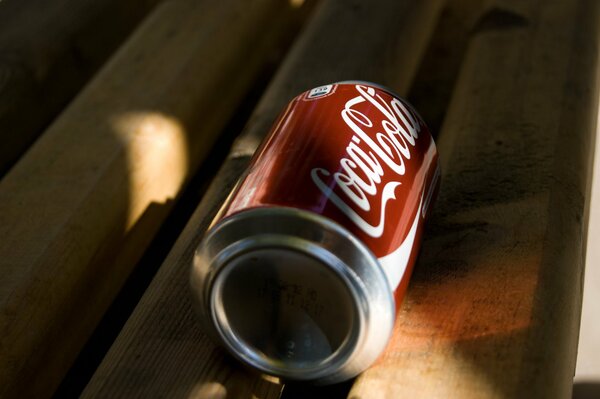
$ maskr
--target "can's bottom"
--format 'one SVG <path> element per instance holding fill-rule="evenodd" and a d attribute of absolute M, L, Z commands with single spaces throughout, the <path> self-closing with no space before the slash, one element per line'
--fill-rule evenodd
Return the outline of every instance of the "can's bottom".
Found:
<path fill-rule="evenodd" d="M 293 380 L 309 380 L 319 383 L 333 383 L 353 377 L 371 364 L 383 350 L 391 333 L 394 317 L 394 300 L 384 273 L 373 254 L 344 228 L 320 215 L 291 208 L 272 207 L 253 209 L 236 214 L 222 221 L 211 230 L 196 252 L 192 276 L 192 286 L 205 321 L 229 351 L 245 363 L 266 373 Z"/>

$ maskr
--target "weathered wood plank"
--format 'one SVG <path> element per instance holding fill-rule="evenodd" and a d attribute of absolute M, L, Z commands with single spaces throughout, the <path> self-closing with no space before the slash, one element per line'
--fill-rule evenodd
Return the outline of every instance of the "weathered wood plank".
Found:
<path fill-rule="evenodd" d="M 282 385 L 262 379 L 242 369 L 204 336 L 191 307 L 188 278 L 194 251 L 217 210 L 246 166 L 257 145 L 268 131 L 275 117 L 293 96 L 311 87 L 334 81 L 353 79 L 371 80 L 391 86 L 400 92 L 406 92 L 414 75 L 443 2 L 434 0 L 416 2 L 404 1 L 349 2 L 327 1 L 322 4 L 280 69 L 207 193 L 123 330 L 84 392 L 83 397 L 142 397 L 149 396 L 214 398 L 235 397 L 278 397 Z"/>
<path fill-rule="evenodd" d="M 409 397 L 462 398 L 570 398 L 580 309 L 583 253 L 584 207 L 590 173 L 590 160 L 598 101 L 598 52 L 600 21 L 600 3 L 594 0 L 559 1 L 499 0 L 488 2 L 489 7 L 476 26 L 438 144 L 443 168 L 442 188 L 415 272 L 388 351 L 379 364 L 360 376 L 349 396 L 353 398 Z"/>
<path fill-rule="evenodd" d="M 31 1 L 0 1 L 0 142 L 0 177 L 7 171 L 34 140 L 132 31 L 139 22 L 160 0 L 67 0 Z"/>
<path fill-rule="evenodd" d="M 286 3 L 276 0 L 225 0 L 218 3 L 177 2 L 164 4 L 140 28 L 83 92 L 0 182 L 0 363 L 0 397 L 44 397 L 50 395 L 166 216 L 185 183 L 207 153 L 218 133 L 227 122 L 271 54 L 292 28 L 299 12 Z"/>

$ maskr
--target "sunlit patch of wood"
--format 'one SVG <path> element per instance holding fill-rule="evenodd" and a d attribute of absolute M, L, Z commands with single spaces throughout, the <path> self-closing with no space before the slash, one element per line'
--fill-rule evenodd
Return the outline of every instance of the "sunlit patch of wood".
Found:
<path fill-rule="evenodd" d="M 137 220 L 150 203 L 164 203 L 175 198 L 180 191 L 188 173 L 188 161 L 185 130 L 176 119 L 158 112 L 146 111 L 134 111 L 115 116 L 112 120 L 112 125 L 116 132 L 116 137 L 121 140 L 125 149 L 129 178 L 129 196 L 131 205 L 127 217 L 127 223 L 128 227 Z"/>

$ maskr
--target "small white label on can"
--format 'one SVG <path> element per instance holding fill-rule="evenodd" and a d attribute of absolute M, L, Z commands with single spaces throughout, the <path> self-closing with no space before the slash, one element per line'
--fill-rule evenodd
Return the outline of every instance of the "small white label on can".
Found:
<path fill-rule="evenodd" d="M 333 85 L 325 85 L 327 86 L 322 86 L 312 89 L 308 94 L 307 99 L 311 99 L 321 97 L 326 95 L 330 93 L 333 87 Z"/>

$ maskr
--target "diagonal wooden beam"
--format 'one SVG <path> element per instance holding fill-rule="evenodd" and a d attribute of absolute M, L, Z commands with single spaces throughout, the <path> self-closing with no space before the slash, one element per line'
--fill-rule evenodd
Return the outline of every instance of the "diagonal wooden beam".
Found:
<path fill-rule="evenodd" d="M 594 0 L 554 1 L 491 1 L 475 28 L 438 143 L 443 168 L 442 188 L 422 251 L 389 349 L 379 364 L 360 376 L 349 396 L 353 398 L 409 397 L 502 398 L 570 398 L 580 311 L 586 202 L 598 103 L 598 49 L 600 34 L 600 3 Z"/>

